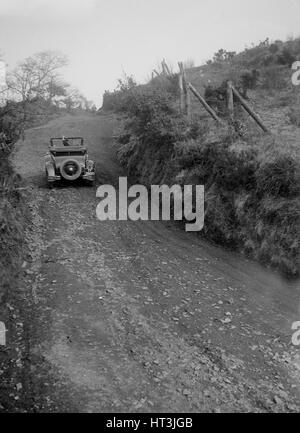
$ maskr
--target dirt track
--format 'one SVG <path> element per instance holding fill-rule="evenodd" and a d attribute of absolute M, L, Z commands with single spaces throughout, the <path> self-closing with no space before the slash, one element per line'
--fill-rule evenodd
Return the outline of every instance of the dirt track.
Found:
<path fill-rule="evenodd" d="M 101 222 L 96 219 L 96 188 L 81 186 L 63 186 L 50 190 L 45 185 L 43 161 L 49 137 L 55 135 L 81 135 L 86 138 L 92 158 L 96 160 L 98 175 L 96 186 L 102 183 L 116 183 L 121 171 L 115 161 L 112 143 L 112 120 L 98 116 L 70 116 L 53 121 L 45 126 L 27 131 L 26 141 L 17 143 L 14 159 L 15 167 L 30 185 L 29 199 L 35 225 L 27 233 L 31 251 L 31 261 L 24 276 L 32 313 L 29 318 L 28 355 L 30 366 L 28 389 L 31 411 L 77 411 L 81 412 L 128 411 L 184 411 L 191 412 L 216 411 L 300 411 L 300 364 L 299 349 L 291 344 L 291 323 L 300 319 L 299 285 L 295 282 L 288 283 L 275 274 L 230 252 L 215 247 L 169 223 L 155 222 Z"/>

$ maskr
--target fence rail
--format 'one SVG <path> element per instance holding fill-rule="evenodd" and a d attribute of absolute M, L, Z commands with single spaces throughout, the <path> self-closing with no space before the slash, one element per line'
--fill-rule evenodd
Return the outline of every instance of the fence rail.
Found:
<path fill-rule="evenodd" d="M 181 113 L 189 118 L 191 117 L 191 111 L 190 92 L 194 95 L 211 117 L 220 125 L 225 126 L 226 122 L 222 120 L 211 106 L 206 102 L 204 98 L 191 83 L 187 81 L 185 69 L 182 62 L 179 62 L 179 78 L 180 100 L 180 109 Z M 227 83 L 227 106 L 229 121 L 232 124 L 235 118 L 234 109 L 234 97 L 238 100 L 247 113 L 251 116 L 264 132 L 270 134 L 271 132 L 264 123 L 260 117 L 250 106 L 234 86 L 230 79 Z"/>

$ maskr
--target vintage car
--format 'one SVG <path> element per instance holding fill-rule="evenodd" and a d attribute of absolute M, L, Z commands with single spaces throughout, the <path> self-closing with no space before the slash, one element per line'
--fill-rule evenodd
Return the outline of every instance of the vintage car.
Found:
<path fill-rule="evenodd" d="M 73 181 L 79 179 L 79 178 L 88 181 L 91 185 L 95 178 L 95 165 L 93 161 L 88 158 L 87 148 L 85 147 L 83 137 L 62 137 L 60 138 L 51 138 L 50 141 L 49 150 L 45 157 L 45 167 L 48 184 L 53 187 L 54 182 L 62 180 Z"/>

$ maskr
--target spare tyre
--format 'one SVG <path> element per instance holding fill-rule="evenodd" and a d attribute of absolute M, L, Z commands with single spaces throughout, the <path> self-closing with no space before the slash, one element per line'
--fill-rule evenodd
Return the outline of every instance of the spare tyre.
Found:
<path fill-rule="evenodd" d="M 69 180 L 75 180 L 79 178 L 81 174 L 81 168 L 77 160 L 70 159 L 70 160 L 65 161 L 61 167 L 61 174 L 64 179 Z"/>

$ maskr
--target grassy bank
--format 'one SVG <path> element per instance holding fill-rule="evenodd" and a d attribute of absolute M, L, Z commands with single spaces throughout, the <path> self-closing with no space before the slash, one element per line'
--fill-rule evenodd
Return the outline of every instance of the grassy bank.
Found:
<path fill-rule="evenodd" d="M 227 127 L 218 127 L 192 98 L 193 115 L 191 123 L 178 114 L 178 98 L 175 74 L 171 79 L 157 78 L 143 86 L 136 86 L 132 79 L 125 81 L 116 92 L 106 95 L 105 106 L 126 117 L 119 138 L 119 159 L 133 179 L 146 185 L 161 183 L 205 184 L 205 224 L 203 232 L 205 236 L 220 244 L 233 248 L 265 264 L 279 269 L 287 275 L 299 275 L 299 251 L 300 241 L 299 218 L 300 213 L 299 162 L 300 128 L 293 119 L 300 108 L 296 87 L 292 87 L 290 63 L 300 52 L 299 41 L 292 44 L 280 45 L 276 48 L 267 41 L 236 56 L 219 56 L 207 65 L 188 71 L 188 78 L 205 96 L 207 101 L 227 123 L 226 98 L 224 91 L 224 81 L 231 79 L 262 117 L 272 131 L 273 135 L 264 135 L 248 117 L 235 100 L 236 123 Z"/>
<path fill-rule="evenodd" d="M 1 247 L 0 264 L 0 276 L 1 280 L 2 296 L 7 295 L 11 282 L 20 265 L 20 247 L 23 241 L 24 225 L 25 224 L 24 205 L 19 191 L 20 183 L 19 177 L 13 173 L 8 160 L 9 152 L 0 152 L 0 243 Z"/>
<path fill-rule="evenodd" d="M 14 102 L 7 102 L 6 105 L 0 108 L 0 131 L 4 131 L 6 140 L 2 138 L 0 144 L 0 246 L 1 250 L 0 259 L 0 270 L 1 292 L 2 300 L 11 293 L 11 287 L 22 264 L 22 248 L 24 240 L 24 229 L 28 222 L 29 215 L 27 211 L 25 201 L 22 195 L 22 180 L 18 174 L 14 173 L 9 161 L 11 152 L 14 144 L 24 133 L 24 127 L 28 128 L 34 126 L 40 125 L 46 122 L 54 116 L 58 116 L 59 112 L 56 108 L 44 103 L 45 106 L 41 108 L 41 102 L 34 101 L 27 104 L 26 121 L 24 124 L 24 114 L 21 110 L 23 104 Z"/>
<path fill-rule="evenodd" d="M 27 207 L 20 190 L 21 182 L 19 176 L 15 175 L 9 163 L 9 147 L 4 151 L 0 151 L 0 321 L 4 323 L 7 330 L 6 335 L 6 346 L 0 346 L 0 412 L 25 410 L 24 382 L 26 374 L 24 372 L 24 364 L 26 356 L 26 327 L 24 321 L 24 289 L 19 287 L 19 278 L 25 253 L 24 231 L 29 219 Z"/>
<path fill-rule="evenodd" d="M 10 158 L 14 144 L 23 133 L 22 114 L 19 103 L 10 102 L 0 109 L 0 131 L 5 132 L 5 139 L 1 138 L 0 149 L 0 321 L 4 323 L 6 328 L 6 346 L 0 346 L 0 412 L 16 412 L 25 411 L 30 405 L 29 387 L 28 346 L 29 342 L 28 333 L 29 319 L 33 313 L 30 307 L 31 297 L 31 287 L 24 287 L 23 278 L 28 254 L 25 237 L 25 233 L 31 222 L 31 216 L 26 200 L 23 182 L 20 176 L 15 173 L 10 163 Z M 49 110 L 41 115 L 36 114 L 37 108 L 35 103 L 29 107 L 33 111 L 29 113 L 25 127 L 40 125 L 53 116 L 59 115 L 53 110 Z"/>

